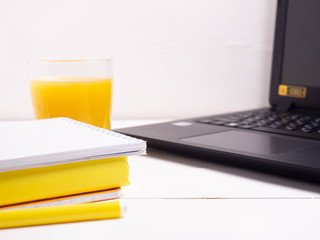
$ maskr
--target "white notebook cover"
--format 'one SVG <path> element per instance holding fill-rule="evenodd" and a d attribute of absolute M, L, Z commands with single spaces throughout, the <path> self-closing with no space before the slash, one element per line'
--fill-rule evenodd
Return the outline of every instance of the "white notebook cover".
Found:
<path fill-rule="evenodd" d="M 21 169 L 47 166 L 73 162 L 121 156 L 126 156 L 145 153 L 146 149 L 146 142 L 142 140 L 97 127 L 67 118 L 53 118 L 51 119 L 11 122 L 0 123 L 0 172 Z"/>

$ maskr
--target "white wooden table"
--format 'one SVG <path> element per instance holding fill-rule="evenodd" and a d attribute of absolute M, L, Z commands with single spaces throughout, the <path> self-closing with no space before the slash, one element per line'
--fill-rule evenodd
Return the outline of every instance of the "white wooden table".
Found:
<path fill-rule="evenodd" d="M 320 213 L 320 185 L 287 179 L 262 173 L 200 161 L 198 159 L 179 156 L 159 150 L 149 149 L 147 156 L 135 156 L 129 158 L 131 185 L 123 189 L 124 194 L 122 201 L 127 207 L 128 211 L 125 217 L 114 220 L 106 220 L 10 229 L 0 231 L 0 240 L 15 239 L 57 239 L 61 240 L 66 239 L 205 239 L 300 239 L 320 239 L 320 229 L 318 225 Z M 127 121 L 129 122 L 115 122 L 114 127 L 143 123 Z"/>

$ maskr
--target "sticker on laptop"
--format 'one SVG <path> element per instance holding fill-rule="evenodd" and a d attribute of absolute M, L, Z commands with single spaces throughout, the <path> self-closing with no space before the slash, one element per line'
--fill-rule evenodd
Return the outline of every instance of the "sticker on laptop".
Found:
<path fill-rule="evenodd" d="M 306 94 L 307 90 L 306 87 L 296 86 L 289 85 L 285 85 L 281 84 L 280 86 L 279 84 L 278 95 L 283 96 L 291 97 L 296 98 L 306 98 Z"/>

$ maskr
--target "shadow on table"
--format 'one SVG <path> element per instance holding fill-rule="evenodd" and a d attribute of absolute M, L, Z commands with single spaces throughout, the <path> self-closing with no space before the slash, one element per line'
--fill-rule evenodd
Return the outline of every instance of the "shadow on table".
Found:
<path fill-rule="evenodd" d="M 177 163 L 191 166 L 201 168 L 209 169 L 239 176 L 260 181 L 276 184 L 298 189 L 320 193 L 320 183 L 311 182 L 303 179 L 299 179 L 292 177 L 277 175 L 262 171 L 262 170 L 248 168 L 226 164 L 219 163 L 203 158 L 190 157 L 163 150 L 148 147 L 148 155 L 159 160 L 173 162 Z"/>

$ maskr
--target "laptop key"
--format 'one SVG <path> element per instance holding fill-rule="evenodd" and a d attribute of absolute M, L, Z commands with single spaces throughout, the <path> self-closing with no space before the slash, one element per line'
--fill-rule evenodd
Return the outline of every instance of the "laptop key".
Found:
<path fill-rule="evenodd" d="M 223 125 L 227 123 L 225 121 L 221 121 L 217 120 L 218 121 L 212 121 L 208 124 L 217 125 Z"/>
<path fill-rule="evenodd" d="M 267 121 L 263 120 L 260 121 L 256 123 L 258 125 L 256 126 L 263 127 L 265 126 L 269 123 Z"/>
<path fill-rule="evenodd" d="M 305 133 L 309 133 L 315 131 L 313 129 L 309 129 L 304 127 L 301 129 L 299 130 Z"/>
<path fill-rule="evenodd" d="M 294 124 L 295 123 L 291 123 L 285 127 L 286 130 L 291 131 L 298 130 L 299 128 L 300 127 Z"/>
<path fill-rule="evenodd" d="M 235 122 L 232 122 L 224 124 L 224 126 L 235 127 L 239 125 L 239 124 Z"/>
<path fill-rule="evenodd" d="M 221 117 L 223 118 L 218 118 L 212 119 L 213 123 L 215 121 L 230 122 L 233 121 L 233 120 L 227 117 Z"/>
<path fill-rule="evenodd" d="M 208 124 L 212 122 L 212 120 L 210 119 L 201 119 L 196 121 L 199 123 L 201 123 Z"/>
<path fill-rule="evenodd" d="M 197 120 L 198 123 L 208 124 L 217 125 L 222 125 L 227 123 L 226 121 L 222 121 L 209 119 L 200 119 L 202 120 Z"/>
<path fill-rule="evenodd" d="M 270 125 L 270 127 L 274 129 L 280 128 L 281 126 L 282 125 L 278 122 L 276 122 Z"/>

